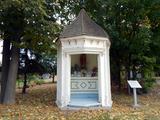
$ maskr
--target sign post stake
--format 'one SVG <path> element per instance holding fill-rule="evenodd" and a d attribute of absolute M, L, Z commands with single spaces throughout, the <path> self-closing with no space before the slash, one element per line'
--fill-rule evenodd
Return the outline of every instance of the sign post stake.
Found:
<path fill-rule="evenodd" d="M 134 100 L 134 106 L 138 106 L 137 101 L 137 95 L 136 88 L 133 88 Z"/>
<path fill-rule="evenodd" d="M 136 89 L 138 88 L 142 88 L 142 87 L 137 80 L 128 80 L 129 87 L 130 86 L 133 90 L 133 95 L 134 103 L 133 107 L 139 107 L 138 103 L 137 102 L 137 93 Z"/>

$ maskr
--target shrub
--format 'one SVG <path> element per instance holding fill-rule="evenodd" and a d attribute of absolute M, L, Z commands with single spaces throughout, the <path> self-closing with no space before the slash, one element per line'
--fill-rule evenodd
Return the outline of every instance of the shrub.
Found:
<path fill-rule="evenodd" d="M 46 83 L 42 80 L 35 80 L 34 82 L 38 85 L 39 85 Z"/>
<path fill-rule="evenodd" d="M 38 85 L 40 85 L 44 83 L 44 81 L 42 80 L 40 75 L 36 74 L 29 74 L 28 76 L 28 80 L 29 84 L 34 85 L 34 83 Z"/>
<path fill-rule="evenodd" d="M 146 93 L 150 90 L 150 87 L 151 89 L 154 83 L 155 83 L 155 79 L 150 77 L 148 78 L 144 78 L 142 81 L 142 90 L 145 94 Z"/>
<path fill-rule="evenodd" d="M 23 86 L 23 80 L 21 79 L 17 79 L 16 84 L 16 85 L 18 88 L 22 88 Z"/>
<path fill-rule="evenodd" d="M 40 76 L 37 74 L 29 74 L 28 73 L 27 78 L 29 82 L 32 81 L 40 80 Z"/>
<path fill-rule="evenodd" d="M 144 68 L 143 71 L 143 77 L 141 81 L 142 86 L 142 90 L 145 94 L 146 93 L 150 90 L 150 87 L 151 89 L 154 83 L 155 83 L 155 79 L 153 78 L 154 74 L 154 72 L 152 68 L 152 67 L 148 68 Z"/>

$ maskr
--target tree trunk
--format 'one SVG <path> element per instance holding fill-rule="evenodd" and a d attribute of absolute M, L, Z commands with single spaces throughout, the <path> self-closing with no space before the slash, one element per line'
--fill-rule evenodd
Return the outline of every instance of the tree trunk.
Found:
<path fill-rule="evenodd" d="M 9 41 L 8 36 L 5 40 L 4 38 L 3 45 L 3 51 L 2 55 L 3 53 L 2 62 L 2 69 L 1 84 L 1 89 L 0 102 L 3 103 L 4 94 L 5 92 L 6 86 L 8 75 L 9 66 L 10 58 L 10 39 Z"/>
<path fill-rule="evenodd" d="M 24 81 L 23 85 L 22 94 L 25 94 L 26 93 L 27 83 L 27 73 L 24 73 Z"/>
<path fill-rule="evenodd" d="M 52 76 L 52 82 L 54 83 L 55 82 L 54 79 L 55 73 L 53 71 Z"/>
<path fill-rule="evenodd" d="M 131 54 L 129 54 L 128 59 L 128 66 L 126 66 L 128 75 L 128 80 L 132 79 L 131 76 L 132 78 L 130 71 L 131 73 L 131 68 L 130 70 L 131 64 Z"/>
<path fill-rule="evenodd" d="M 22 91 L 22 94 L 25 94 L 26 93 L 27 83 L 27 73 L 28 61 L 28 57 L 27 53 L 28 51 L 26 47 L 25 50 L 25 65 L 24 78 L 24 83 Z"/>
<path fill-rule="evenodd" d="M 5 88 L 4 95 L 3 104 L 14 104 L 15 102 L 15 97 L 16 81 L 18 69 L 19 53 L 19 49 L 14 46 L 12 46 L 11 53 L 11 58 L 9 66 L 8 76 L 6 86 L 6 90 Z"/>
<path fill-rule="evenodd" d="M 120 76 L 121 70 L 120 63 L 121 62 L 117 61 L 117 74 L 118 86 L 119 91 L 121 91 L 121 74 Z"/>

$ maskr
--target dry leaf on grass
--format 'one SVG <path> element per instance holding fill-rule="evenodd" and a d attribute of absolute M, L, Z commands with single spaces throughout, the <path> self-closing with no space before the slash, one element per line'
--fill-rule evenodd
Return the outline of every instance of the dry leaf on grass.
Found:
<path fill-rule="evenodd" d="M 139 103 L 143 105 L 142 106 L 141 108 L 137 109 L 132 108 L 132 104 L 133 100 L 132 96 L 126 95 L 125 94 L 119 95 L 112 93 L 113 99 L 113 106 L 111 110 L 98 109 L 96 110 L 90 110 L 68 111 L 62 111 L 58 109 L 55 103 L 56 94 L 56 89 L 55 84 L 43 84 L 45 85 L 34 86 L 33 88 L 29 88 L 28 92 L 26 95 L 22 95 L 18 89 L 17 91 L 16 100 L 16 104 L 14 105 L 0 105 L 0 120 L 53 120 L 103 120 L 107 119 L 132 120 L 132 119 L 136 120 L 140 120 L 154 118 L 155 120 L 160 117 L 160 95 L 156 93 L 158 92 L 156 91 L 160 91 L 159 86 L 155 88 L 152 90 L 152 94 L 149 94 L 138 96 L 139 100 Z"/>

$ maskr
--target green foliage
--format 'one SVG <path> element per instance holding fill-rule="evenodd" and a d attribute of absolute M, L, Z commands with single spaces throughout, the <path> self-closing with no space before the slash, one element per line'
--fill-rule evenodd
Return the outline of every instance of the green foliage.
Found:
<path fill-rule="evenodd" d="M 112 70 L 114 74 L 113 76 L 124 67 L 127 72 L 131 70 L 135 72 L 141 72 L 144 76 L 144 80 L 148 81 L 148 78 L 153 78 L 150 76 L 146 78 L 146 73 L 148 74 L 154 72 L 156 67 L 156 72 L 160 65 L 160 39 L 160 1 L 158 0 L 106 0 L 88 0 L 84 2 L 84 6 L 86 10 L 93 20 L 106 30 L 110 37 L 111 43 L 111 60 Z M 53 42 L 57 37 L 62 29 L 61 29 L 64 24 L 69 24 L 77 14 L 81 8 L 81 4 L 79 0 L 55 0 L 57 1 L 49 0 L 5 0 L 4 2 L 0 1 L 0 30 L 3 36 L 6 31 L 12 34 L 11 35 L 15 34 L 15 29 L 21 36 L 21 42 L 18 42 L 18 46 L 31 49 L 39 53 L 43 56 L 43 65 L 48 67 L 48 61 L 53 61 L 50 58 L 51 53 L 55 53 L 55 46 Z M 61 25 L 55 23 L 58 19 Z M 52 71 L 53 69 L 48 70 Z"/>
<path fill-rule="evenodd" d="M 57 59 L 56 55 L 53 54 L 53 53 L 50 53 L 46 54 L 41 54 L 39 59 L 39 63 L 44 67 L 45 71 L 51 74 L 54 74 L 52 73 L 56 74 L 57 64 L 56 57 Z"/>
<path fill-rule="evenodd" d="M 93 20 L 97 22 L 100 26 L 106 30 L 110 37 L 111 43 L 111 68 L 114 74 L 111 76 L 116 76 L 121 70 L 123 67 L 128 73 L 132 70 L 134 73 L 138 72 L 144 75 L 143 78 L 147 85 L 149 84 L 148 79 L 152 78 L 154 74 L 152 74 L 148 77 L 146 77 L 146 73 L 148 74 L 152 73 L 159 68 L 160 64 L 159 60 L 160 43 L 159 39 L 160 33 L 160 1 L 154 0 L 153 1 L 149 0 L 106 0 L 88 0 L 84 2 L 84 6 L 86 10 Z M 66 4 L 61 4 L 67 7 L 66 11 L 70 11 L 73 15 L 77 15 L 82 6 L 80 5 L 80 1 L 74 1 L 66 2 L 62 0 L 62 2 Z"/>
<path fill-rule="evenodd" d="M 53 51 L 55 50 L 54 40 L 57 36 L 59 32 L 59 26 L 56 22 L 56 18 L 53 17 L 54 14 L 57 14 L 55 10 L 53 8 L 55 7 L 54 4 L 52 6 L 50 2 L 54 3 L 53 1 L 43 0 L 6 0 L 4 1 L 0 1 L 0 29 L 2 36 L 2 37 L 8 35 L 13 36 L 10 38 L 15 38 L 13 37 L 17 35 L 22 37 L 19 38 L 21 38 L 20 42 L 13 42 L 13 43 L 22 48 L 28 48 L 38 52 L 42 52 Z"/>
<path fill-rule="evenodd" d="M 155 83 L 155 79 L 150 77 L 151 78 L 147 77 L 149 78 L 145 78 L 141 81 L 143 81 L 142 84 L 142 91 L 145 93 L 147 93 L 154 84 Z"/>
<path fill-rule="evenodd" d="M 42 78 L 41 80 L 41 76 L 37 74 L 28 74 L 27 77 L 27 81 L 28 81 L 27 85 L 29 86 L 40 85 L 45 83 L 45 82 Z M 21 78 L 17 79 L 16 83 L 16 87 L 21 88 L 22 88 L 24 83 L 22 82 L 25 81 Z M 22 76 L 21 75 L 21 77 L 22 77 Z"/>
<path fill-rule="evenodd" d="M 31 81 L 39 81 L 40 80 L 40 76 L 37 74 L 30 74 L 27 76 L 28 78 L 29 83 Z"/>
<path fill-rule="evenodd" d="M 17 79 L 16 82 L 16 87 L 21 88 L 23 87 L 23 80 L 21 79 Z"/>
<path fill-rule="evenodd" d="M 155 74 L 152 66 L 149 67 L 149 64 L 148 66 L 143 68 L 142 70 L 143 76 L 142 80 L 140 81 L 142 85 L 142 91 L 145 93 L 147 93 L 154 84 L 155 82 L 155 78 L 152 77 L 156 75 L 153 74 Z M 149 61 L 152 62 L 152 61 L 153 60 Z"/>
<path fill-rule="evenodd" d="M 44 83 L 45 83 L 43 79 L 41 79 L 41 76 L 37 74 L 28 74 L 27 76 L 28 84 L 29 86 L 35 84 L 40 85 Z"/>
<path fill-rule="evenodd" d="M 40 85 L 45 83 L 46 82 L 42 79 L 40 78 L 42 77 L 37 74 L 29 74 L 28 77 L 29 85 L 34 85 L 32 84 Z"/>
<path fill-rule="evenodd" d="M 160 6 L 160 1 L 156 1 L 144 0 L 141 1 L 137 0 L 111 0 L 93 1 L 89 0 L 85 2 L 86 10 L 95 21 L 105 29 L 108 33 L 110 37 L 111 43 L 111 63 L 114 69 L 114 70 L 111 71 L 115 71 L 113 76 L 115 76 L 115 74 L 118 74 L 116 68 L 117 70 L 120 65 L 120 71 L 122 67 L 126 67 L 125 68 L 127 72 L 131 70 L 135 72 L 139 71 L 142 74 L 149 74 L 154 72 L 155 65 L 157 67 L 158 64 L 156 64 L 159 57 L 155 57 L 160 54 L 159 53 L 160 48 L 159 46 L 160 42 L 158 38 L 159 38 L 160 28 L 159 30 L 160 21 L 159 23 L 160 15 L 159 17 L 160 9 L 159 4 Z M 150 77 L 143 76 L 147 86 L 151 85 L 148 79 L 152 78 L 154 74 L 151 74 Z"/>
<path fill-rule="evenodd" d="M 44 84 L 45 83 L 42 79 L 40 80 L 35 80 L 34 83 L 38 85 Z"/>

